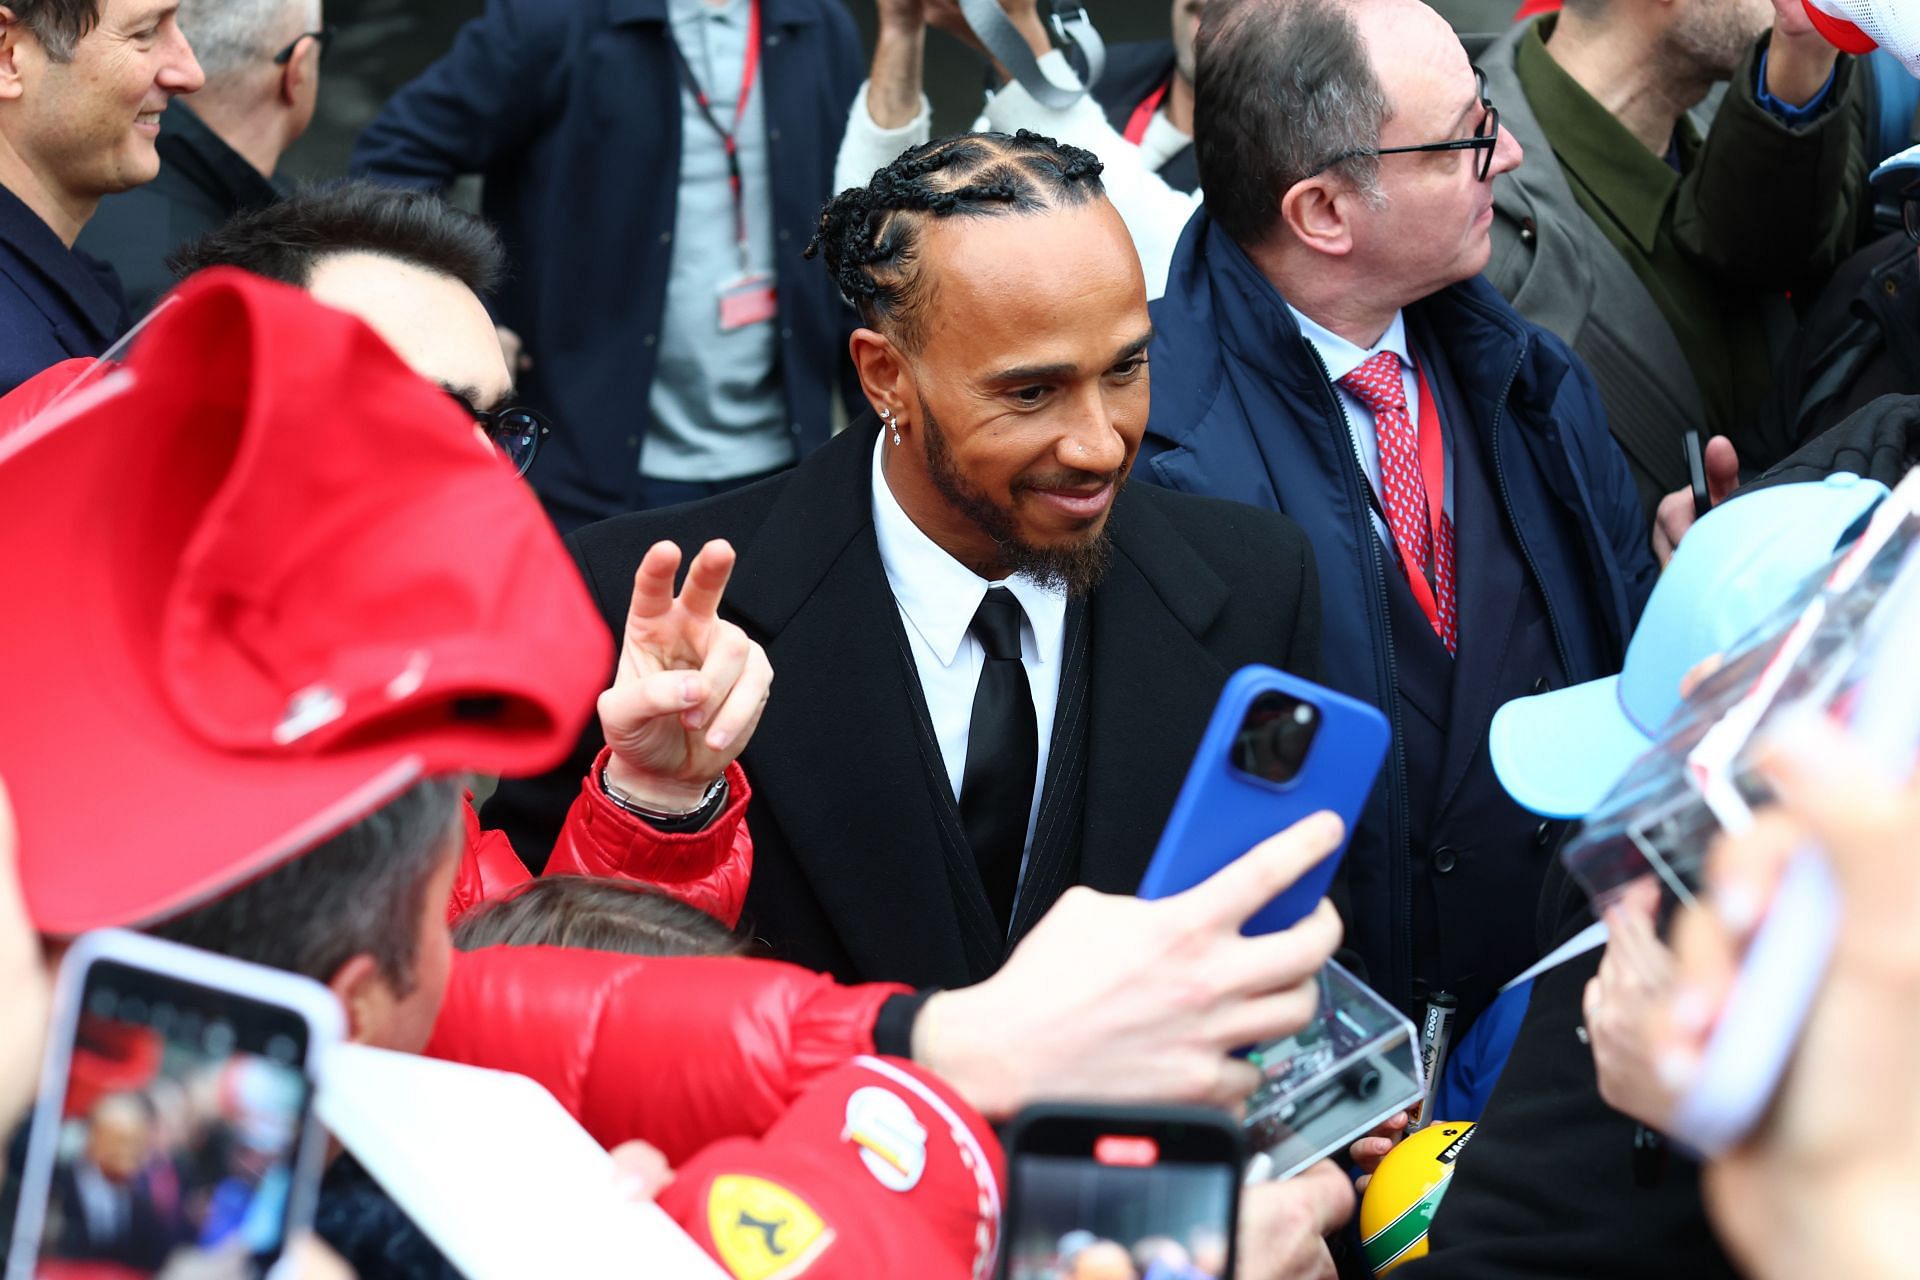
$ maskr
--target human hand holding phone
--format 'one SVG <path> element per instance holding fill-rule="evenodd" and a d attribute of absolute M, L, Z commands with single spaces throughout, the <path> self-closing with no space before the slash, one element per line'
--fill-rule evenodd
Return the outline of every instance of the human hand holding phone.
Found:
<path fill-rule="evenodd" d="M 313 1117 L 312 1099 L 319 1058 L 342 1039 L 344 1015 L 330 991 L 305 978 L 132 933 L 107 930 L 81 936 L 62 961 L 6 1273 L 7 1280 L 28 1280 L 43 1270 L 103 1263 L 135 1276 L 284 1276 L 287 1244 L 311 1222 L 327 1140 Z"/>
<path fill-rule="evenodd" d="M 1899 1235 L 1881 1224 L 1903 1220 L 1920 1196 L 1920 1172 L 1911 1155 L 1920 1145 L 1920 1098 L 1911 1076 L 1920 1051 L 1920 885 L 1912 870 L 1913 833 L 1920 828 L 1920 784 L 1889 776 L 1888 767 L 1830 728 L 1809 724 L 1790 749 L 1774 743 L 1760 759 L 1761 772 L 1781 802 L 1747 833 L 1718 843 L 1706 868 L 1707 896 L 1676 918 L 1673 937 L 1680 981 L 1660 1031 L 1665 1074 L 1682 1087 L 1692 1079 L 1785 870 L 1813 844 L 1820 848 L 1838 886 L 1844 922 L 1793 1059 L 1761 1124 L 1746 1140 L 1707 1165 L 1706 1203 L 1723 1237 L 1750 1274 L 1763 1278 L 1826 1274 L 1873 1277 L 1908 1274 L 1912 1263 Z"/>
<path fill-rule="evenodd" d="M 1315 977 L 1340 943 L 1341 925 L 1332 905 L 1322 899 L 1297 926 L 1272 935 L 1241 936 L 1248 918 L 1339 847 L 1346 829 L 1335 815 L 1320 812 L 1265 840 L 1192 889 L 1155 903 L 1076 886 L 1063 895 L 993 977 L 973 987 L 938 993 L 925 1005 L 913 1027 L 913 1059 L 947 1079 L 989 1119 L 1004 1119 L 1035 1098 L 1053 1097 L 1239 1105 L 1261 1081 L 1259 1069 L 1232 1055 L 1236 1048 L 1297 1032 L 1313 1016 L 1320 991 Z"/>

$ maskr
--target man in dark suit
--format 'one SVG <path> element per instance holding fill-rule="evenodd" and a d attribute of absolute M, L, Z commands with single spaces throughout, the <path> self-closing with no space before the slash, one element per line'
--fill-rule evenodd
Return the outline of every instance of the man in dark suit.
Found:
<path fill-rule="evenodd" d="M 177 0 L 16 0 L 0 11 L 0 395 L 62 359 L 98 355 L 127 327 L 126 305 L 111 269 L 72 247 L 103 195 L 151 181 L 160 168 L 154 142 L 171 98 L 200 88 L 203 76 L 174 19 Z"/>
<path fill-rule="evenodd" d="M 483 212 L 500 228 L 515 269 L 497 301 L 496 318 L 526 343 L 521 387 L 531 404 L 563 425 L 530 480 L 562 530 L 616 514 L 707 497 L 790 465 L 828 440 L 850 318 L 824 278 L 798 260 L 820 206 L 831 194 L 832 165 L 864 61 L 852 20 L 839 0 L 492 0 L 442 59 L 392 97 L 355 146 L 353 171 L 395 184 L 443 190 L 466 173 L 484 177 Z"/>
<path fill-rule="evenodd" d="M 1157 384 L 1141 469 L 1159 484 L 1282 510 L 1306 528 L 1323 572 L 1329 682 L 1379 707 L 1393 723 L 1394 751 L 1344 862 L 1352 901 L 1347 934 L 1376 987 L 1413 1014 L 1437 990 L 1457 996 L 1463 1025 L 1536 956 L 1529 927 L 1560 829 L 1520 810 L 1494 778 L 1486 745 L 1491 715 L 1505 700 L 1614 672 L 1656 572 L 1638 499 L 1587 372 L 1557 338 L 1520 318 L 1484 281 L 1494 177 L 1521 159 L 1448 25 L 1416 0 L 1349 6 L 1337 0 L 1209 0 L 1198 43 L 1196 148 L 1206 199 L 1176 250 L 1166 293 L 1154 306 Z"/>
<path fill-rule="evenodd" d="M 791 474 L 695 507 L 604 522 L 575 534 L 572 546 L 611 626 L 621 625 L 639 558 L 655 540 L 731 539 L 740 558 L 722 610 L 765 647 L 777 674 L 774 696 L 745 756 L 756 857 L 746 916 L 779 956 L 843 977 L 949 987 L 983 979 L 1071 884 L 1128 894 L 1136 887 L 1225 677 L 1250 661 L 1318 673 L 1318 589 L 1307 546 L 1292 522 L 1274 513 L 1125 484 L 1147 418 L 1149 321 L 1141 267 L 1089 154 L 1031 136 L 967 135 L 914 148 L 823 214 L 821 240 L 834 280 L 866 320 L 850 345 L 867 396 L 881 416 L 852 427 Z M 583 741 L 579 757 L 540 781 L 505 784 L 486 813 L 523 852 L 545 848 L 598 743 Z"/>
<path fill-rule="evenodd" d="M 113 1093 L 99 1099 L 88 1114 L 85 1147 L 77 1158 L 55 1168 L 49 1195 L 55 1239 L 54 1256 L 64 1259 L 110 1262 L 147 1272 L 159 1270 L 174 1247 L 191 1238 L 185 1223 L 160 1208 L 144 1174 L 153 1152 L 153 1119 L 149 1102 L 137 1093 Z"/>

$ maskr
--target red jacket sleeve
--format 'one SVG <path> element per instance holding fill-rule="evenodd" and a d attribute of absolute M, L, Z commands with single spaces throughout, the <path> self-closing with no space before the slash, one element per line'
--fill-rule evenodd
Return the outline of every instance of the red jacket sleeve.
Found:
<path fill-rule="evenodd" d="M 861 1280 L 876 1277 L 912 1277 L 916 1280 L 975 1280 L 992 1275 L 1000 1238 L 1004 1162 L 1000 1147 L 984 1120 L 934 1077 L 898 1060 L 860 1057 L 816 1081 L 762 1138 L 733 1138 L 715 1144 L 681 1166 L 659 1200 L 661 1207 L 734 1276 Z"/>
<path fill-rule="evenodd" d="M 544 874 L 573 874 L 640 881 L 719 919 L 730 928 L 737 926 L 752 873 L 752 839 L 743 817 L 752 790 L 738 763 L 728 766 L 729 803 L 705 829 L 691 833 L 663 833 L 611 802 L 595 780 L 608 755 L 603 748 L 570 809 Z M 446 915 L 451 924 L 481 902 L 516 888 L 531 878 L 503 831 L 481 829 L 470 792 L 464 808 L 466 843 Z"/>
<path fill-rule="evenodd" d="M 632 1138 L 651 1142 L 677 1164 L 718 1138 L 763 1134 L 809 1083 L 853 1057 L 873 1052 L 872 1029 L 881 1004 L 908 988 L 890 984 L 840 985 L 829 977 L 779 962 L 733 957 L 652 958 L 546 947 L 497 947 L 455 955 L 446 998 L 427 1051 L 433 1057 L 528 1075 L 550 1090 L 597 1140 L 609 1148 Z"/>
<path fill-rule="evenodd" d="M 619 807 L 606 796 L 596 780 L 610 753 L 604 747 L 581 784 L 544 874 L 576 874 L 641 881 L 714 916 L 732 928 L 738 924 L 752 870 L 752 840 L 743 818 L 751 791 L 745 773 L 737 762 L 728 766 L 729 803 L 722 813 L 701 832 L 664 834 Z"/>

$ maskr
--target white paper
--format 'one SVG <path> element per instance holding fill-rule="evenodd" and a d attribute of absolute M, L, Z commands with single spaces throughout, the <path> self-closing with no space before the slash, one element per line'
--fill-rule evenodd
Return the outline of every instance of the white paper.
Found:
<path fill-rule="evenodd" d="M 337 1049 L 322 1065 L 317 1111 L 330 1131 L 469 1280 L 525 1280 L 534 1277 L 726 1280 L 725 1274 L 656 1204 L 631 1202 L 615 1190 L 613 1160 L 541 1085 L 522 1076 L 348 1044 Z"/>

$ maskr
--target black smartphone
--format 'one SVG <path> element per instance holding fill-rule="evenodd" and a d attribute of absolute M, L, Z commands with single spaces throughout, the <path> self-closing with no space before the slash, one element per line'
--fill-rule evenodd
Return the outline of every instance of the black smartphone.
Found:
<path fill-rule="evenodd" d="M 1707 478 L 1702 438 L 1698 429 L 1691 429 L 1683 434 L 1683 445 L 1689 477 L 1689 481 L 1696 519 L 1703 517 L 1712 509 L 1712 500 Z"/>
<path fill-rule="evenodd" d="M 1238 1199 L 1245 1153 L 1239 1125 L 1223 1112 L 1201 1108 L 1061 1104 L 1031 1106 L 1017 1115 L 1006 1137 L 1009 1178 L 1003 1230 L 1003 1280 L 1048 1280 L 1078 1276 L 1130 1276 L 1140 1280 L 1225 1280 L 1234 1273 Z"/>
<path fill-rule="evenodd" d="M 292 1232 L 310 1225 L 326 1144 L 312 1107 L 317 1058 L 341 1040 L 342 1013 L 327 988 L 300 977 L 134 934 L 106 931 L 82 936 L 63 961 L 39 1097 L 33 1115 L 6 1280 L 193 1275 L 249 1280 L 268 1274 Z"/>

